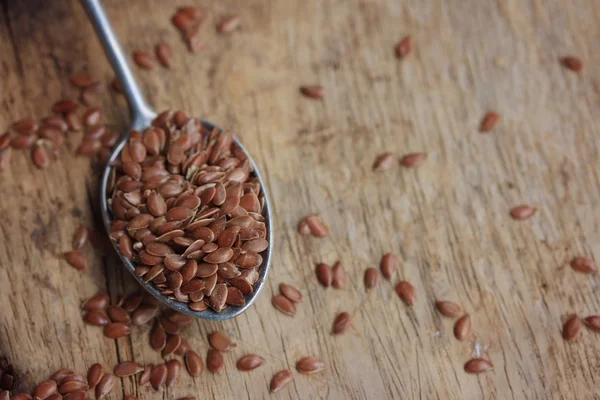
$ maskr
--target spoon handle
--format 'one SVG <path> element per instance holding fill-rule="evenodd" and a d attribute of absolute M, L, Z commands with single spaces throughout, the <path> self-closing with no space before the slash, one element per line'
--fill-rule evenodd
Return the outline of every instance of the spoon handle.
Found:
<path fill-rule="evenodd" d="M 141 130 L 149 126 L 156 113 L 148 106 L 131 70 L 128 64 L 127 59 L 116 36 L 100 1 L 101 0 L 81 0 L 82 5 L 86 11 L 91 22 L 95 29 L 99 39 L 122 87 L 128 102 L 133 119 L 132 129 Z"/>

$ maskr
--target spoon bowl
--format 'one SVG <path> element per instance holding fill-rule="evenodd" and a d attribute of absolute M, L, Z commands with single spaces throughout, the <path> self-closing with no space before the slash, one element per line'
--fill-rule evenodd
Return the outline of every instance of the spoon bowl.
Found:
<path fill-rule="evenodd" d="M 111 195 L 108 190 L 110 178 L 120 157 L 121 153 L 129 138 L 131 130 L 136 130 L 142 132 L 149 127 L 156 114 L 146 103 L 131 71 L 122 50 L 99 0 L 81 0 L 95 29 L 109 59 L 122 86 L 133 117 L 133 122 L 127 134 L 123 135 L 112 151 L 102 175 L 101 184 L 101 210 L 103 222 L 107 232 L 111 232 L 111 224 L 113 217 L 109 208 L 108 200 Z M 145 289 L 161 303 L 177 311 L 200 319 L 217 320 L 224 320 L 232 318 L 247 310 L 254 302 L 264 286 L 270 268 L 273 245 L 272 219 L 270 202 L 264 181 L 254 161 L 238 139 L 234 137 L 233 141 L 246 155 L 253 169 L 252 175 L 256 177 L 260 184 L 264 198 L 263 216 L 267 234 L 268 248 L 261 253 L 264 262 L 258 269 L 259 276 L 253 287 L 253 292 L 245 296 L 245 305 L 240 307 L 229 306 L 218 313 L 210 309 L 198 312 L 190 309 L 187 304 L 168 298 L 152 285 L 144 282 L 142 278 L 136 275 L 134 263 L 123 255 L 115 241 L 111 241 L 124 266 Z M 201 120 L 202 127 L 211 132 L 217 125 L 205 120 Z"/>

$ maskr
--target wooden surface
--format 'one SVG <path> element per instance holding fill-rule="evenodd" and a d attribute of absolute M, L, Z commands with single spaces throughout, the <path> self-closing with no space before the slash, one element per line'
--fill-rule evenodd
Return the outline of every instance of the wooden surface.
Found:
<path fill-rule="evenodd" d="M 599 386 L 598 334 L 585 329 L 578 340 L 567 344 L 561 337 L 561 325 L 572 312 L 584 316 L 600 312 L 597 277 L 575 273 L 565 262 L 575 255 L 600 256 L 598 204 L 599 199 L 600 71 L 596 68 L 600 26 L 600 7 L 595 0 L 452 0 L 411 0 L 197 1 L 208 8 L 210 17 L 201 35 L 208 49 L 199 55 L 189 54 L 169 20 L 176 7 L 192 1 L 106 0 L 106 7 L 126 51 L 149 50 L 160 40 L 168 40 L 175 50 L 175 68 L 135 72 L 147 96 L 159 111 L 173 106 L 235 128 L 265 174 L 274 206 L 276 243 L 271 276 L 255 306 L 235 320 L 222 323 L 198 321 L 185 332 L 193 348 L 206 356 L 208 332 L 222 328 L 238 341 L 237 350 L 227 355 L 225 372 L 193 379 L 183 372 L 176 386 L 158 394 L 127 377 L 117 384 L 110 400 L 133 394 L 145 399 L 173 399 L 194 393 L 200 398 L 269 398 L 268 385 L 272 375 L 307 354 L 322 357 L 330 368 L 318 376 L 299 376 L 273 398 L 384 399 L 503 399 L 596 398 Z M 0 347 L 18 369 L 29 372 L 25 387 L 31 387 L 61 365 L 84 371 L 95 361 L 111 368 L 120 360 L 158 363 L 161 357 L 147 345 L 147 327 L 135 329 L 130 338 L 114 341 L 103 338 L 100 329 L 82 324 L 80 301 L 103 289 L 114 299 L 135 288 L 123 269 L 88 247 L 91 268 L 80 274 L 57 257 L 70 249 L 74 225 L 92 225 L 96 180 L 87 160 L 68 154 L 44 172 L 35 169 L 24 152 L 14 154 L 9 169 L 0 175 Z M 71 73 L 88 70 L 107 82 L 114 76 L 77 1 L 2 0 L 0 24 L 0 129 L 25 116 L 44 117 L 55 100 L 78 93 L 67 82 Z M 452 321 L 441 318 L 434 308 L 436 298 L 457 301 L 472 315 L 476 339 L 460 343 L 452 336 Z M 392 283 L 386 281 L 367 296 L 362 283 L 364 269 L 376 265 L 385 251 L 396 251 L 402 264 Z M 372 172 L 374 157 L 383 152 L 428 151 L 429 159 L 421 168 Z M 352 279 L 349 290 L 324 290 L 315 280 L 313 263 L 331 262 L 342 259 Z M 270 300 L 281 281 L 296 285 L 306 296 L 294 319 L 275 311 Z M 331 225 L 331 236 L 325 240 L 297 235 L 296 222 L 309 213 L 318 213 Z M 125 101 L 106 91 L 103 103 L 109 121 L 124 129 L 129 122 Z M 234 360 L 249 351 L 263 355 L 268 363 L 252 373 L 239 373 Z M 479 353 L 493 361 L 495 370 L 478 376 L 465 374 L 462 364 Z M 415 306 L 408 309 L 392 290 L 399 278 L 411 281 L 418 292 Z M 241 29 L 226 37 L 215 34 L 214 23 L 231 12 L 241 15 Z M 353 327 L 340 338 L 329 334 L 334 315 L 343 310 L 354 314 Z M 479 120 L 488 109 L 502 114 L 502 122 L 492 134 L 478 134 Z M 539 213 L 526 222 L 510 220 L 509 208 L 522 203 L 536 205 Z M 580 75 L 562 68 L 557 59 L 567 53 L 582 57 L 587 65 Z M 304 98 L 297 93 L 301 84 L 323 84 L 327 97 L 320 102 Z M 402 62 L 394 57 L 394 44 L 410 33 L 416 50 Z"/>

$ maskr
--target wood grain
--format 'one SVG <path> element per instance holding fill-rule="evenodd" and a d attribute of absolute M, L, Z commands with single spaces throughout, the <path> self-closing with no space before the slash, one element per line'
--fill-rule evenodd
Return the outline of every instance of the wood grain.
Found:
<path fill-rule="evenodd" d="M 173 399 L 193 394 L 200 398 L 267 398 L 271 376 L 306 355 L 320 356 L 330 367 L 318 376 L 295 375 L 294 382 L 275 396 L 282 398 L 375 399 L 409 398 L 502 399 L 595 398 L 598 394 L 600 364 L 595 333 L 585 329 L 579 339 L 566 344 L 561 337 L 561 325 L 573 312 L 583 316 L 599 313 L 598 277 L 575 273 L 566 263 L 575 255 L 600 256 L 598 146 L 600 131 L 600 72 L 595 66 L 600 28 L 600 7 L 594 0 L 461 1 L 415 0 L 196 1 L 210 12 L 201 34 L 207 50 L 190 55 L 168 19 L 183 0 L 108 0 L 104 3 L 126 51 L 150 50 L 163 39 L 175 49 L 173 70 L 135 71 L 144 91 L 156 109 L 180 108 L 235 129 L 265 174 L 274 206 L 276 243 L 272 276 L 257 305 L 233 321 L 218 323 L 196 321 L 185 333 L 192 347 L 206 358 L 208 333 L 221 328 L 239 343 L 234 352 L 225 354 L 225 371 L 192 379 L 183 372 L 175 386 L 157 394 L 128 378 L 121 379 L 107 399 L 121 399 L 127 393 L 146 399 Z M 45 172 L 34 168 L 26 152 L 15 152 L 9 169 L 0 174 L 0 352 L 28 374 L 23 388 L 31 389 L 61 365 L 83 372 L 96 361 L 110 368 L 123 359 L 156 364 L 162 358 L 148 347 L 148 327 L 136 328 L 131 337 L 112 341 L 81 321 L 80 303 L 98 291 L 107 289 L 113 301 L 136 286 L 110 255 L 85 247 L 92 265 L 83 274 L 69 267 L 58 255 L 70 249 L 71 237 L 79 222 L 93 227 L 97 180 L 88 162 L 68 151 Z M 2 0 L 0 9 L 1 129 L 22 116 L 46 116 L 55 100 L 78 95 L 67 79 L 74 72 L 89 71 L 108 83 L 113 75 L 78 1 Z M 453 338 L 452 321 L 435 311 L 436 298 L 457 302 L 472 316 L 475 338 L 462 343 Z M 396 251 L 402 264 L 392 282 L 384 281 L 367 295 L 361 282 L 365 268 L 377 265 L 383 252 Z M 339 260 L 346 266 L 352 281 L 348 290 L 322 289 L 314 275 L 313 263 Z M 400 156 L 412 152 L 428 151 L 428 161 L 419 168 L 372 172 L 375 156 L 388 150 Z M 281 281 L 300 287 L 305 297 L 294 319 L 275 311 L 270 302 Z M 319 214 L 330 224 L 332 235 L 324 240 L 296 234 L 297 221 L 311 213 Z M 102 98 L 107 120 L 124 130 L 129 124 L 125 101 L 107 90 Z M 266 358 L 265 365 L 248 374 L 235 370 L 235 360 L 250 351 Z M 464 373 L 463 364 L 475 354 L 490 358 L 494 370 L 477 376 Z M 407 309 L 392 289 L 401 278 L 416 286 L 416 305 Z M 341 310 L 353 314 L 352 327 L 342 336 L 330 336 L 332 320 Z M 231 13 L 241 15 L 240 29 L 227 36 L 217 35 L 215 25 Z M 508 211 L 518 203 L 535 205 L 539 213 L 525 222 L 512 221 Z M 491 109 L 503 116 L 495 131 L 480 135 L 479 120 Z M 406 35 L 412 35 L 414 52 L 401 61 L 395 59 L 395 44 Z M 579 75 L 562 67 L 558 59 L 566 54 L 581 57 L 586 65 Z M 324 85 L 324 100 L 307 99 L 297 92 L 300 85 Z M 68 140 L 71 151 L 79 143 L 77 133 Z"/>

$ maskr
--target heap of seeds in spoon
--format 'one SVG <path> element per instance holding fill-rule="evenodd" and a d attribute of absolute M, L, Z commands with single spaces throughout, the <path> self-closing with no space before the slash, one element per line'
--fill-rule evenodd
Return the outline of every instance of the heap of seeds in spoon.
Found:
<path fill-rule="evenodd" d="M 108 189 L 111 194 L 108 203 L 113 216 L 111 236 L 124 256 L 134 262 L 136 274 L 145 282 L 154 285 L 164 296 L 188 304 L 193 311 L 203 311 L 209 307 L 218 313 L 228 306 L 243 306 L 258 279 L 263 259 L 260 253 L 268 247 L 268 234 L 263 215 L 264 199 L 259 182 L 245 153 L 233 142 L 233 132 L 215 129 L 211 132 L 203 128 L 198 118 L 191 118 L 181 111 L 165 111 L 154 120 L 151 126 L 142 133 L 134 131 L 123 149 L 120 161 L 116 163 Z"/>

